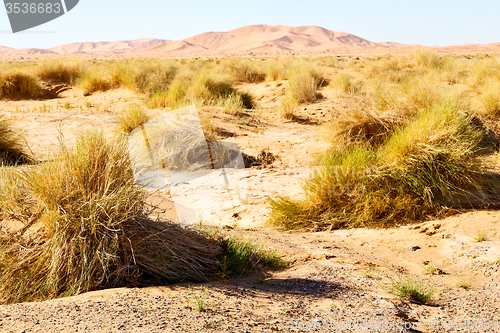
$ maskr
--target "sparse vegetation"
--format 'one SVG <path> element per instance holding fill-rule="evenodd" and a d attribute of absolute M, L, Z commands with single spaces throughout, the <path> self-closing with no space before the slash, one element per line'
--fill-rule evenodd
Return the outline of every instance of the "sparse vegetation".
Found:
<path fill-rule="evenodd" d="M 284 119 L 292 119 L 294 115 L 294 112 L 295 108 L 299 105 L 298 100 L 294 95 L 290 93 L 286 93 L 284 97 L 282 99 L 278 108 L 278 112 L 280 117 Z"/>
<path fill-rule="evenodd" d="M 391 282 L 387 285 L 382 285 L 383 289 L 387 292 L 396 296 L 407 299 L 411 301 L 417 302 L 421 304 L 428 304 L 431 300 L 435 292 L 435 289 L 429 285 L 429 282 L 416 278 L 414 279 L 409 275 L 405 278 L 398 276 L 398 280 L 390 278 Z"/>
<path fill-rule="evenodd" d="M 425 267 L 425 273 L 429 275 L 441 275 L 446 273 L 441 269 L 434 263 L 433 262 L 429 262 Z"/>
<path fill-rule="evenodd" d="M 209 306 L 209 302 L 207 299 L 207 288 L 205 287 L 201 287 L 201 289 L 199 293 L 197 293 L 193 290 L 192 286 L 189 286 L 190 293 L 192 297 L 191 301 L 189 302 L 193 304 L 192 308 L 197 311 L 200 312 L 204 312 L 206 311 L 208 306 Z"/>
<path fill-rule="evenodd" d="M 489 232 L 488 230 L 480 230 L 476 225 L 476 234 L 471 237 L 475 240 L 474 241 L 479 243 L 480 242 L 486 241 L 488 236 Z"/>
<path fill-rule="evenodd" d="M 338 93 L 339 97 L 341 94 L 352 95 L 357 93 L 361 90 L 361 86 L 359 83 L 355 83 L 351 76 L 349 74 L 345 73 L 341 73 L 336 76 L 334 80 L 330 82 L 330 86 L 335 89 Z"/>
<path fill-rule="evenodd" d="M 220 258 L 223 263 L 221 271 L 218 272 L 219 279 L 226 281 L 230 278 L 238 277 L 249 273 L 254 270 L 257 266 L 262 265 L 269 268 L 277 269 L 286 267 L 287 263 L 278 254 L 277 249 L 267 249 L 250 235 L 242 236 L 231 235 L 216 227 L 199 226 L 221 244 L 225 251 L 224 255 Z"/>
<path fill-rule="evenodd" d="M 38 77 L 42 80 L 48 80 L 54 82 L 64 83 L 70 85 L 75 84 L 77 79 L 82 75 L 82 63 L 76 60 L 66 60 L 51 59 L 49 60 L 41 61 L 38 65 L 36 69 L 36 73 Z"/>
<path fill-rule="evenodd" d="M 378 280 L 381 279 L 380 274 L 377 270 L 371 268 L 367 270 L 361 272 L 362 276 L 366 278 Z"/>
<path fill-rule="evenodd" d="M 464 278 L 455 282 L 456 287 L 468 290 L 469 288 L 470 290 L 475 282 L 475 279 L 471 278 Z"/>
<path fill-rule="evenodd" d="M 247 274 L 261 264 L 271 268 L 282 268 L 286 266 L 286 262 L 280 258 L 276 250 L 272 249 L 268 250 L 264 249 L 262 245 L 257 243 L 256 241 L 249 236 L 245 237 L 225 236 L 222 240 L 222 246 L 226 251 L 227 265 L 229 268 L 231 277 L 235 277 Z"/>

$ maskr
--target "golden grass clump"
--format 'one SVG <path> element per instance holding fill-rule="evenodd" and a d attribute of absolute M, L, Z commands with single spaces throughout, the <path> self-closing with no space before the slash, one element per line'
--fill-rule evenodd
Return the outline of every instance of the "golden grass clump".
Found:
<path fill-rule="evenodd" d="M 28 154 L 21 136 L 15 129 L 13 129 L 8 120 L 7 120 L 2 116 L 0 116 L 0 163 L 3 165 L 11 165 L 28 163 L 33 162 L 33 157 Z"/>
<path fill-rule="evenodd" d="M 41 86 L 36 77 L 26 72 L 18 70 L 9 71 L 0 73 L 0 99 L 10 99 L 29 98 L 31 99 L 40 97 L 42 91 Z"/>
<path fill-rule="evenodd" d="M 103 92 L 120 87 L 121 83 L 113 74 L 101 69 L 96 68 L 95 70 L 90 70 L 85 73 L 79 80 L 78 86 L 84 91 L 84 95 L 89 95 L 95 92 Z"/>
<path fill-rule="evenodd" d="M 187 281 L 204 281 L 220 267 L 217 257 L 223 252 L 218 244 L 198 231 L 185 229 L 170 223 L 149 220 L 144 202 L 145 192 L 134 183 L 125 141 L 107 141 L 100 131 L 92 131 L 79 135 L 75 149 L 62 144 L 53 161 L 29 169 L 5 170 L 1 173 L 0 216 L 2 221 L 0 231 L 0 302 L 7 303 L 43 300 L 56 297 L 67 296 L 101 288 L 119 286 L 138 286 L 156 283 Z"/>
<path fill-rule="evenodd" d="M 332 121 L 324 125 L 323 129 L 328 140 L 336 147 L 343 149 L 354 144 L 364 144 L 375 145 L 383 143 L 391 133 L 407 121 L 401 115 L 391 112 L 386 112 L 379 114 L 369 111 L 354 109 L 348 111 L 337 114 L 337 117 Z"/>
<path fill-rule="evenodd" d="M 482 193 L 489 193 L 493 191 L 494 186 L 489 180 L 480 155 L 479 143 L 483 135 L 471 122 L 467 116 L 461 115 L 453 103 L 434 106 L 420 111 L 412 122 L 395 130 L 382 145 L 377 146 L 355 145 L 338 153 L 331 153 L 325 157 L 322 169 L 313 172 L 303 185 L 303 196 L 299 198 L 279 196 L 270 200 L 271 211 L 270 223 L 276 227 L 286 229 L 322 229 L 346 227 L 380 227 L 420 220 L 431 214 L 437 215 L 446 207 L 461 208 L 468 205 L 474 205 L 474 195 L 480 198 L 483 205 L 488 204 L 488 200 L 482 197 Z"/>
<path fill-rule="evenodd" d="M 494 79 L 490 79 L 486 81 L 483 85 L 479 99 L 481 107 L 482 108 L 481 113 L 489 118 L 496 119 L 500 116 L 500 76 L 498 80 Z"/>
<path fill-rule="evenodd" d="M 289 120 L 293 118 L 295 109 L 298 105 L 299 103 L 298 99 L 295 95 L 290 93 L 286 93 L 281 100 L 279 105 L 278 108 L 278 113 L 280 118 Z"/>
<path fill-rule="evenodd" d="M 125 133 L 129 133 L 139 126 L 151 119 L 151 116 L 139 105 L 131 105 L 128 109 L 123 111 L 118 117 L 118 125 L 120 132 Z"/>
<path fill-rule="evenodd" d="M 446 58 L 437 54 L 437 53 L 430 50 L 427 50 L 423 48 L 418 48 L 412 55 L 414 62 L 418 65 L 424 68 L 431 69 L 435 69 L 442 68 L 446 62 Z"/>
<path fill-rule="evenodd" d="M 222 72 L 231 74 L 235 80 L 239 82 L 258 83 L 264 81 L 266 77 L 266 75 L 259 67 L 255 62 L 249 59 L 241 58 L 228 58 L 221 61 L 220 66 Z"/>
<path fill-rule="evenodd" d="M 158 91 L 167 90 L 172 81 L 176 76 L 179 71 L 179 67 L 176 61 L 165 59 L 158 59 L 146 61 L 134 59 L 126 62 L 122 62 L 115 65 L 115 71 L 117 71 L 119 79 L 122 85 L 133 90 L 150 95 Z"/>
<path fill-rule="evenodd" d="M 60 60 L 53 59 L 49 60 L 46 60 L 39 63 L 36 68 L 36 75 L 42 80 L 47 80 L 73 85 L 76 81 L 82 74 L 84 71 L 84 63 L 76 60 L 71 61 L 65 60 Z"/>
<path fill-rule="evenodd" d="M 360 91 L 362 87 L 360 83 L 356 83 L 350 75 L 346 73 L 340 73 L 328 85 L 338 91 L 339 97 L 341 94 L 352 95 L 356 94 Z"/>
<path fill-rule="evenodd" d="M 320 96 L 317 91 L 319 87 L 320 87 L 326 83 L 325 79 L 324 79 L 322 70 L 318 67 L 307 63 L 301 63 L 288 70 L 288 87 L 278 107 L 278 112 L 280 117 L 286 119 L 292 119 L 295 107 L 300 103 L 310 102 L 315 100 Z"/>

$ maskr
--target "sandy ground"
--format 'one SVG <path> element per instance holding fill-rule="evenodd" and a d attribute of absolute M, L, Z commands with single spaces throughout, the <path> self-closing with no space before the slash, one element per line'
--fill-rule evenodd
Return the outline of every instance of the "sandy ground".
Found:
<path fill-rule="evenodd" d="M 316 155 L 327 147 L 319 127 L 342 107 L 333 91 L 323 90 L 324 100 L 297 109 L 297 120 L 292 122 L 280 122 L 270 109 L 276 102 L 279 86 L 262 84 L 238 87 L 242 90 L 251 90 L 260 104 L 256 112 L 234 116 L 212 110 L 200 110 L 200 116 L 211 116 L 214 124 L 232 135 L 223 141 L 237 143 L 245 154 L 256 156 L 265 149 L 277 158 L 272 164 L 245 169 L 238 177 L 245 180 L 248 195 L 245 201 L 204 223 L 222 225 L 232 233 L 250 236 L 269 247 L 277 249 L 290 264 L 282 271 L 264 271 L 260 266 L 255 274 L 223 283 L 218 281 L 193 285 L 192 292 L 187 284 L 154 287 L 106 290 L 45 302 L 0 306 L 0 332 L 194 332 L 205 331 L 238 332 L 309 331 L 307 325 L 321 325 L 327 331 L 335 331 L 335 325 L 352 322 L 349 332 L 444 332 L 451 319 L 471 319 L 463 331 L 475 331 L 467 327 L 485 319 L 498 327 L 486 331 L 499 332 L 500 288 L 500 211 L 467 211 L 441 220 L 384 230 L 357 229 L 318 233 L 284 232 L 273 230 L 265 225 L 267 210 L 266 199 L 276 193 L 297 194 L 301 182 L 311 169 Z M 61 133 L 67 142 L 72 143 L 78 131 L 90 126 L 98 126 L 111 136 L 116 126 L 116 114 L 130 105 L 143 102 L 140 97 L 127 90 L 117 90 L 85 97 L 76 89 L 65 91 L 58 99 L 42 101 L 0 101 L 0 111 L 11 119 L 16 127 L 24 129 L 29 146 L 39 159 L 48 158 Z M 393 278 L 408 274 L 423 278 L 437 289 L 431 305 L 422 305 L 402 300 L 386 292 L 383 287 Z M 168 197 L 156 194 L 151 199 L 163 207 L 165 216 L 175 218 L 175 210 Z M 197 311 L 194 302 L 195 296 L 206 300 L 205 311 Z M 473 241 L 479 231 L 486 231 L 488 236 L 484 242 Z M 193 200 L 203 196 L 203 190 L 186 193 Z M 471 287 L 466 289 L 457 286 L 457 282 L 469 282 Z M 384 329 L 369 329 L 375 327 L 383 321 Z M 432 265 L 436 268 L 433 275 L 428 274 Z M 413 329 L 398 329 L 405 324 Z M 440 327 L 435 329 L 436 320 Z"/>

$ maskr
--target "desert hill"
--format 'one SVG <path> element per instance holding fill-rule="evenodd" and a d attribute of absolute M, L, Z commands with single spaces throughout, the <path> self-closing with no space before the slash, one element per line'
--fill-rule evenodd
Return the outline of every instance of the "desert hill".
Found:
<path fill-rule="evenodd" d="M 220 54 L 224 55 L 252 53 L 263 53 L 267 52 L 274 53 L 292 52 L 296 53 L 317 52 L 336 49 L 367 48 L 405 46 L 401 44 L 378 44 L 348 33 L 332 31 L 316 26 L 293 27 L 280 25 L 251 25 L 224 32 L 209 32 L 194 36 L 177 42 L 182 44 L 173 48 L 172 42 L 152 48 L 140 53 L 149 54 L 163 54 L 188 53 L 193 52 L 205 54 Z"/>
<path fill-rule="evenodd" d="M 224 32 L 207 32 L 181 40 L 172 40 L 148 38 L 110 42 L 87 42 L 66 44 L 48 49 L 16 49 L 0 46 L 0 58 L 5 59 L 15 59 L 20 57 L 31 58 L 72 54 L 106 57 L 180 57 L 248 55 L 264 56 L 329 54 L 360 54 L 398 52 L 408 52 L 419 46 L 403 44 L 392 42 L 373 42 L 349 33 L 330 30 L 316 26 L 306 26 L 294 27 L 282 25 L 265 25 L 261 24 L 242 27 Z M 436 51 L 458 53 L 500 52 L 500 43 L 480 44 L 474 44 L 470 43 L 456 46 L 430 47 Z"/>

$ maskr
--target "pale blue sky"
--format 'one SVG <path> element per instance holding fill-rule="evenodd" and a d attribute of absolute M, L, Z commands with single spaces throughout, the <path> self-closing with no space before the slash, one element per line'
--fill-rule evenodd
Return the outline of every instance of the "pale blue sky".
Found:
<path fill-rule="evenodd" d="M 408 1 L 404 0 L 330 0 L 326 1 L 308 0 L 303 1 L 291 0 L 286 1 L 264 0 L 249 1 L 193 0 L 176 1 L 170 0 L 80 0 L 79 4 L 71 11 L 58 19 L 22 33 L 12 34 L 5 9 L 0 4 L 0 45 L 17 48 L 33 47 L 46 48 L 74 42 L 97 41 L 111 41 L 149 37 L 164 39 L 182 39 L 201 33 L 211 31 L 225 31 L 247 25 L 260 24 L 300 26 L 305 25 L 317 25 L 331 30 L 348 32 L 375 42 L 390 41 L 408 44 L 435 45 L 442 46 L 469 43 L 485 43 L 500 42 L 500 0 L 494 0 L 431 0 Z"/>

